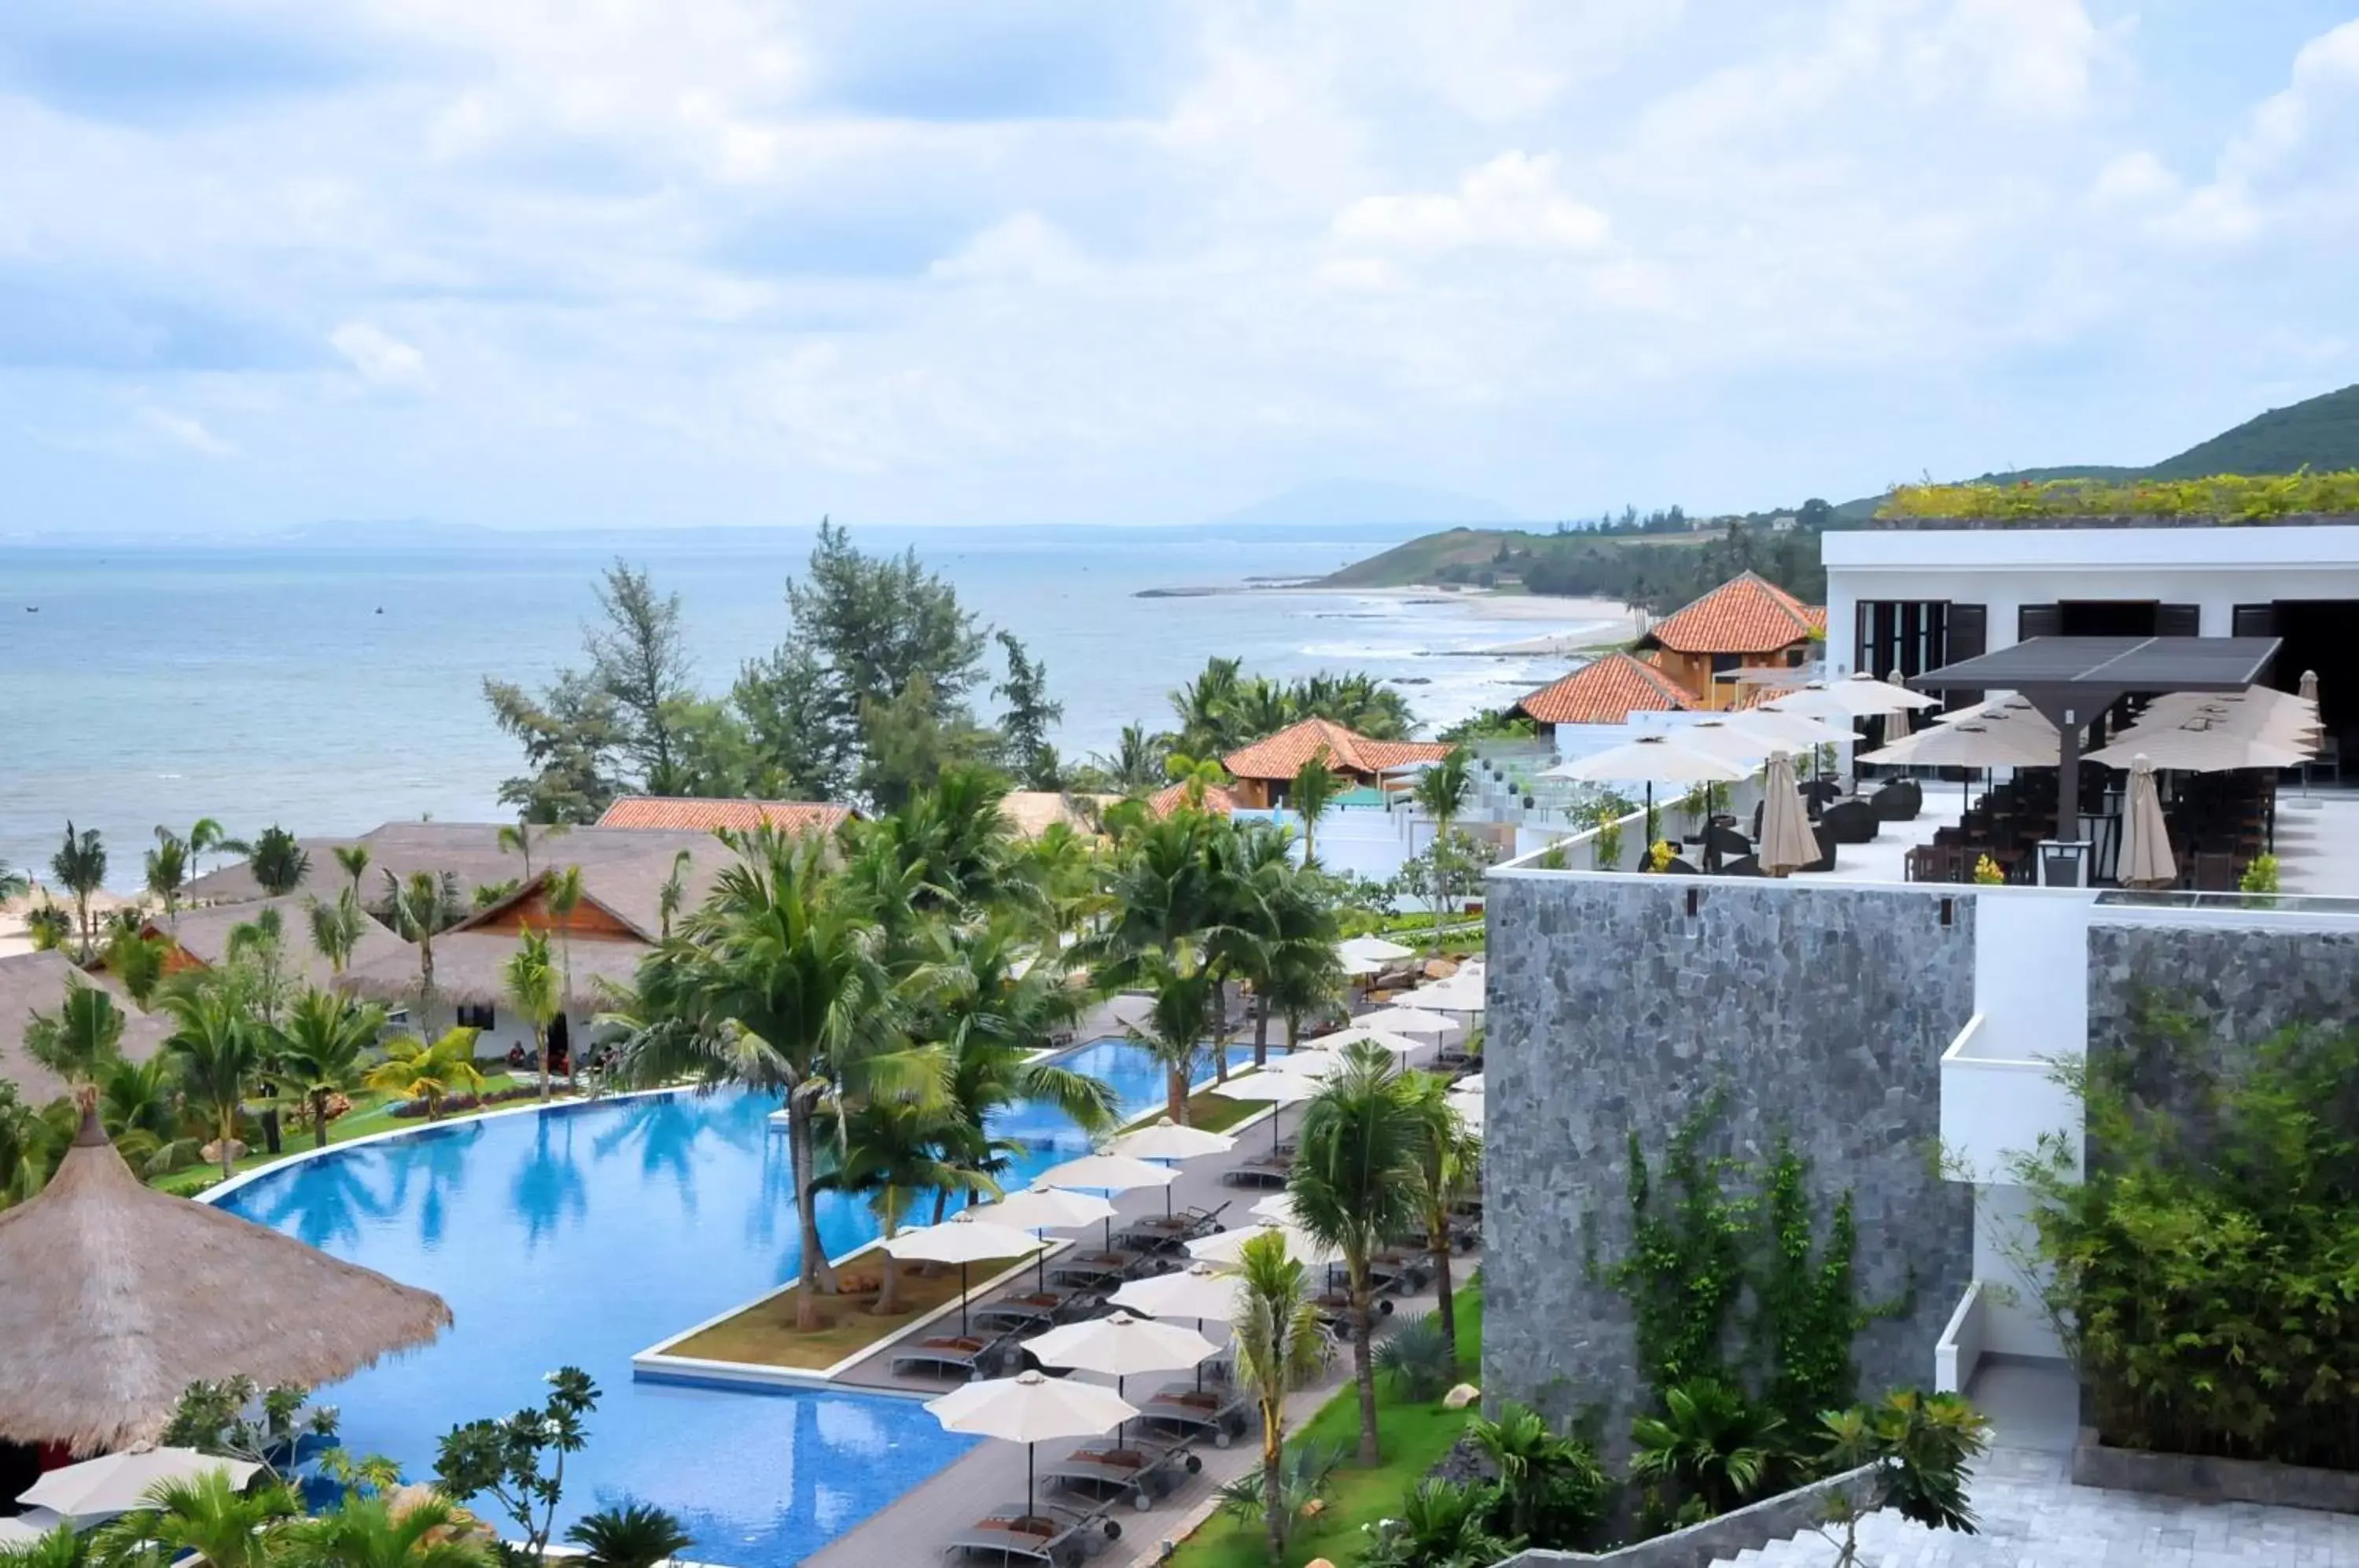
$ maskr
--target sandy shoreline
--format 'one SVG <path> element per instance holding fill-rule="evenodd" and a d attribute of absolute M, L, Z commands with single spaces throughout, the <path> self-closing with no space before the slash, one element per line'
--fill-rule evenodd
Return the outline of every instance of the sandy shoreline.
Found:
<path fill-rule="evenodd" d="M 1428 587 L 1344 587 L 1270 583 L 1205 592 L 1209 593 L 1356 599 L 1460 606 L 1480 618 L 1516 623 L 1548 622 L 1575 629 L 1535 636 L 1477 649 L 1430 649 L 1434 653 L 1507 657 L 1565 656 L 1593 652 L 1630 641 L 1643 629 L 1641 613 L 1629 604 L 1609 599 L 1566 597 Z"/>

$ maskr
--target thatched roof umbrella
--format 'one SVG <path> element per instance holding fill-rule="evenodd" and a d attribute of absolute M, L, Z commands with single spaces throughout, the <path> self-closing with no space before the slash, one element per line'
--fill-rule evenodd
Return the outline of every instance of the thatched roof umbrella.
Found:
<path fill-rule="evenodd" d="M 390 1353 L 429 1343 L 453 1320 L 445 1301 L 212 1206 L 148 1189 L 126 1168 L 91 1111 L 49 1185 L 0 1220 L 0 1440 L 63 1445 L 83 1455 L 158 1439 L 190 1382 L 245 1375 L 262 1384 L 336 1382 Z"/>

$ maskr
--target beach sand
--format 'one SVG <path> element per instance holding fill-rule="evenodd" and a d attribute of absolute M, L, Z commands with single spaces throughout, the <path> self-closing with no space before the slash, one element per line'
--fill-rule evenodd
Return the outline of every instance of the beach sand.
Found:
<path fill-rule="evenodd" d="M 1478 653 L 1504 657 L 1570 656 L 1617 647 L 1633 639 L 1644 629 L 1644 615 L 1633 606 L 1614 600 L 1425 587 L 1375 588 L 1274 585 L 1245 590 L 1252 592 L 1455 605 L 1481 618 L 1520 623 L 1544 622 L 1576 627 L 1572 631 L 1543 634 L 1484 648 Z"/>

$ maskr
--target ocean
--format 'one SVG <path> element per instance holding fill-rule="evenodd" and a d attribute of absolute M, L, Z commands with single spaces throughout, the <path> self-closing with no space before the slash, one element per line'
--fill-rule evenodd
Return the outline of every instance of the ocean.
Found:
<path fill-rule="evenodd" d="M 354 833 L 393 819 L 495 820 L 499 781 L 521 769 L 518 749 L 494 725 L 480 692 L 486 674 L 537 685 L 580 655 L 596 573 L 617 554 L 651 571 L 659 588 L 679 593 L 700 686 L 724 689 L 742 660 L 772 648 L 787 630 L 781 586 L 809 555 L 809 532 L 766 528 L 757 533 L 552 538 L 508 535 L 416 549 L 309 545 L 0 547 L 0 859 L 45 877 L 67 821 L 103 831 L 112 855 L 109 886 L 135 889 L 153 827 L 214 816 L 241 836 L 274 823 L 308 834 Z M 1356 668 L 1398 682 L 1429 725 L 1494 706 L 1564 671 L 1563 657 L 1479 653 L 1542 635 L 1605 630 L 1570 604 L 1562 619 L 1501 619 L 1451 596 L 1241 592 L 1139 599 L 1141 589 L 1224 586 L 1323 573 L 1414 535 L 1416 528 L 1190 528 L 855 529 L 853 542 L 869 551 L 913 547 L 984 620 L 1015 632 L 1041 660 L 1065 713 L 1056 743 L 1070 759 L 1111 747 L 1125 722 L 1168 723 L 1168 693 L 1216 653 L 1243 657 L 1248 671 L 1283 677 Z"/>

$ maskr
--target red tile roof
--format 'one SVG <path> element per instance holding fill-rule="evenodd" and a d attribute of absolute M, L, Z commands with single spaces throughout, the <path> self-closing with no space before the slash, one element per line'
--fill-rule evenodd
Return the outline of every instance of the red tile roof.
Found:
<path fill-rule="evenodd" d="M 1641 640 L 1641 645 L 1695 654 L 1772 652 L 1808 639 L 1813 631 L 1824 629 L 1824 607 L 1804 605 L 1793 596 L 1749 571 L 1714 589 L 1658 623 Z"/>
<path fill-rule="evenodd" d="M 1701 706 L 1701 700 L 1651 664 L 1624 652 L 1609 653 L 1542 689 L 1521 698 L 1513 709 L 1542 724 L 1620 724 L 1633 712 L 1684 711 Z"/>
<path fill-rule="evenodd" d="M 1186 797 L 1186 784 L 1173 784 L 1149 797 L 1147 802 L 1149 811 L 1158 818 L 1168 817 L 1180 808 Z M 1226 815 L 1240 808 L 1233 790 L 1222 786 L 1209 786 L 1203 791 L 1202 811 L 1214 815 Z"/>
<path fill-rule="evenodd" d="M 1370 739 L 1325 719 L 1308 719 L 1224 757 L 1223 765 L 1234 777 L 1266 779 L 1290 779 L 1302 766 L 1323 750 L 1338 771 L 1371 775 L 1411 763 L 1440 760 L 1451 748 L 1442 744 Z"/>
<path fill-rule="evenodd" d="M 850 808 L 842 804 L 734 799 L 679 798 L 625 796 L 617 798 L 598 820 L 598 828 L 659 829 L 710 831 L 723 829 L 749 830 L 766 823 L 795 833 L 832 830 L 852 814 Z"/>

